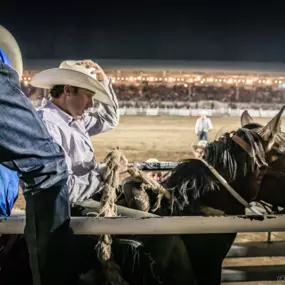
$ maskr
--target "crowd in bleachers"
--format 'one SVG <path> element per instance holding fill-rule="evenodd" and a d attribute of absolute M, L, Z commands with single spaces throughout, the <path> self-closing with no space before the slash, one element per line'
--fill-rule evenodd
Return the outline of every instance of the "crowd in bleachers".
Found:
<path fill-rule="evenodd" d="M 125 84 L 117 83 L 113 85 L 119 100 L 121 107 L 150 107 L 199 108 L 200 102 L 207 102 L 209 108 L 215 108 L 217 103 L 223 103 L 228 105 L 229 107 L 234 108 L 240 103 L 247 103 L 253 108 L 274 109 L 276 105 L 285 103 L 285 89 L 278 88 L 271 86 L 265 86 L 255 87 L 249 86 L 245 87 L 241 86 L 227 85 L 226 84 L 219 86 L 212 85 L 184 84 L 171 85 L 167 84 L 152 84 L 145 82 L 140 84 Z M 39 103 L 45 95 L 44 91 L 40 89 L 34 88 L 29 85 L 22 84 L 22 88 L 27 97 L 34 101 Z"/>
<path fill-rule="evenodd" d="M 115 84 L 114 88 L 122 107 L 154 107 L 187 108 L 205 108 L 205 103 L 209 109 L 217 107 L 217 105 L 222 103 L 234 109 L 240 104 L 248 104 L 254 109 L 262 108 L 267 109 L 278 109 L 278 104 L 282 104 L 285 103 L 285 90 L 271 86 L 253 87 L 249 87 L 225 85 L 221 86 L 207 85 L 193 85 L 183 84 L 170 86 L 165 84 L 147 84 L 137 85 Z"/>
<path fill-rule="evenodd" d="M 176 85 L 170 86 L 162 84 L 160 85 L 150 85 L 146 84 L 138 85 L 131 85 L 120 84 L 113 86 L 119 99 L 119 100 L 125 101 L 131 100 L 146 101 L 202 101 L 216 100 L 222 102 L 245 102 L 268 103 L 281 103 L 285 102 L 285 91 L 282 89 L 276 89 L 270 86 L 262 87 L 239 87 L 227 85 L 222 86 L 204 85 Z"/>

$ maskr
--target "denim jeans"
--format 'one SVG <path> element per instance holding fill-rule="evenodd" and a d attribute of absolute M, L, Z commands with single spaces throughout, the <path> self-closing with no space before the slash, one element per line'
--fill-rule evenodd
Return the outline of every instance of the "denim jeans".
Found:
<path fill-rule="evenodd" d="M 200 140 L 204 140 L 208 141 L 208 133 L 203 131 L 202 131 L 198 133 L 198 139 Z"/>
<path fill-rule="evenodd" d="M 63 151 L 51 138 L 33 106 L 20 89 L 18 74 L 6 64 L 0 62 L 0 163 L 9 168 L 18 172 L 22 183 L 22 187 L 26 203 L 26 214 L 25 237 L 28 245 L 31 269 L 33 276 L 33 285 L 70 284 L 67 276 L 69 255 L 68 246 L 69 236 L 72 232 L 69 226 L 70 218 L 70 211 L 68 199 L 67 179 L 68 175 Z"/>

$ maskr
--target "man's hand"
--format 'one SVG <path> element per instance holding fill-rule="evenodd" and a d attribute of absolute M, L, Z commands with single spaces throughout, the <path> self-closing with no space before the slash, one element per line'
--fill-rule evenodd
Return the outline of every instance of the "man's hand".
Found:
<path fill-rule="evenodd" d="M 160 183 L 165 182 L 170 175 L 171 175 L 171 171 L 168 172 L 161 177 L 159 181 Z"/>
<path fill-rule="evenodd" d="M 119 174 L 121 174 L 125 173 L 128 169 L 128 160 L 125 158 L 121 160 L 121 164 L 119 168 Z"/>
<path fill-rule="evenodd" d="M 85 65 L 86 68 L 94 68 L 95 70 L 90 73 L 94 74 L 95 73 L 98 81 L 103 81 L 108 78 L 107 77 L 105 73 L 101 67 L 96 63 L 91 60 L 82 60 L 77 63 L 80 65 Z"/>

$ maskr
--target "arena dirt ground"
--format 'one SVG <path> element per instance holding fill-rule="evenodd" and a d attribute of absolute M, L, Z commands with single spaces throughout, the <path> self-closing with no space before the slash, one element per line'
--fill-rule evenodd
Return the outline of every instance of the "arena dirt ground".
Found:
<path fill-rule="evenodd" d="M 149 158 L 156 158 L 160 160 L 170 160 L 175 161 L 191 156 L 190 145 L 197 140 L 194 130 L 196 118 L 190 117 L 181 117 L 171 116 L 155 117 L 122 116 L 119 125 L 116 129 L 97 136 L 92 139 L 97 161 L 102 161 L 110 150 L 114 147 L 119 146 L 130 162 L 135 161 L 143 161 Z M 279 264 L 285 264 L 285 258 L 281 257 L 252 258 L 226 259 L 223 266 L 253 265 L 251 266 L 264 264 L 268 265 Z M 209 136 L 210 140 L 214 139 L 217 133 L 222 133 L 237 129 L 240 125 L 240 119 L 231 117 L 213 117 L 212 121 L 214 129 Z M 267 237 L 267 233 L 239 233 L 236 241 L 242 242 L 255 241 L 265 241 Z M 248 282 L 247 285 L 276 284 L 280 284 L 285 285 L 285 280 L 278 282 Z M 25 208 L 24 200 L 20 192 L 15 208 Z M 281 240 L 285 239 L 285 233 L 272 233 L 272 240 Z M 264 124 L 270 119 L 259 118 L 255 121 Z M 235 285 L 242 283 L 223 283 Z"/>

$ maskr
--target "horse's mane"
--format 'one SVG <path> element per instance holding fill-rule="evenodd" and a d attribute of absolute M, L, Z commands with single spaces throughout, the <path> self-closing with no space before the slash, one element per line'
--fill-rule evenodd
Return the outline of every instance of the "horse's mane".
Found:
<path fill-rule="evenodd" d="M 238 178 L 243 178 L 255 171 L 260 162 L 264 163 L 265 159 L 265 153 L 261 141 L 258 137 L 252 130 L 242 128 L 234 132 L 226 133 L 217 140 L 210 143 L 206 146 L 205 151 L 204 160 L 214 167 L 229 183 L 233 182 Z M 171 173 L 165 184 L 166 189 L 173 193 L 174 203 L 178 205 L 180 209 L 182 209 L 208 192 L 211 191 L 219 190 L 221 185 L 202 161 L 195 159 L 187 159 L 181 161 L 175 169 Z M 232 139 L 232 135 L 236 135 L 248 143 L 253 152 L 253 158 Z"/>

